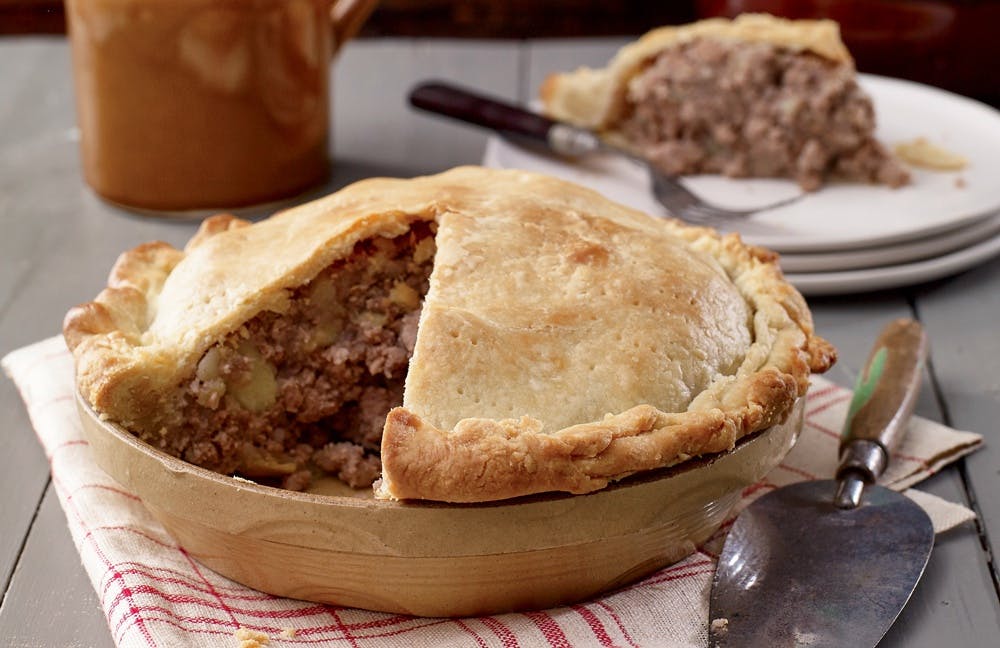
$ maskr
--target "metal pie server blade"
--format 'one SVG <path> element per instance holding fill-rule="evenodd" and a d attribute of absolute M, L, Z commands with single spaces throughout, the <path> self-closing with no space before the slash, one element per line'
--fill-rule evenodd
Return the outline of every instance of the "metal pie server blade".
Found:
<path fill-rule="evenodd" d="M 927 341 L 917 322 L 901 320 L 891 323 L 880 337 L 855 390 L 841 446 L 841 463 L 836 480 L 812 481 L 789 485 L 762 496 L 740 514 L 727 537 L 714 577 L 710 599 L 709 634 L 711 647 L 874 647 L 882 638 L 906 604 L 924 570 L 935 540 L 930 517 L 917 505 L 899 493 L 871 484 L 884 469 L 890 453 L 898 445 L 916 399 Z"/>
<path fill-rule="evenodd" d="M 798 483 L 766 494 L 745 510 L 731 529 L 719 560 L 710 600 L 711 646 L 781 647 L 808 646 L 812 648 L 876 646 L 908 601 L 926 566 L 935 539 L 932 524 L 924 511 L 905 496 L 877 485 L 866 488 L 860 507 L 844 510 L 832 505 L 838 482 L 829 480 Z"/>

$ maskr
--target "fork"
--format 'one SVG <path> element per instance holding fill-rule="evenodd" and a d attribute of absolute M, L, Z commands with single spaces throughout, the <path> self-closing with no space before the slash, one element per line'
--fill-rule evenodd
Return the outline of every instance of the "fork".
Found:
<path fill-rule="evenodd" d="M 725 229 L 741 222 L 740 229 L 746 231 L 746 218 L 757 213 L 785 205 L 798 200 L 798 196 L 752 209 L 728 209 L 707 202 L 685 187 L 676 177 L 659 171 L 647 159 L 606 141 L 590 130 L 554 120 L 512 104 L 443 82 L 431 81 L 417 85 L 410 93 L 409 100 L 414 107 L 491 129 L 509 138 L 543 144 L 548 150 L 567 157 L 576 158 L 595 153 L 611 153 L 623 156 L 644 168 L 649 175 L 653 196 L 673 215 L 690 223 Z"/>

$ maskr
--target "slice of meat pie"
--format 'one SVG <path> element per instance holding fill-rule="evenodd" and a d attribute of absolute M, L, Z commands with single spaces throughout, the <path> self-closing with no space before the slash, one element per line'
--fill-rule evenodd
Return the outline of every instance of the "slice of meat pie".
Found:
<path fill-rule="evenodd" d="M 744 14 L 734 20 L 710 19 L 687 25 L 655 29 L 620 50 L 604 69 L 583 68 L 547 78 L 541 92 L 545 111 L 553 117 L 599 131 L 614 142 L 639 152 L 668 174 L 718 173 L 733 177 L 790 177 L 807 190 L 817 190 L 828 177 L 898 186 L 908 183 L 908 173 L 874 137 L 875 116 L 871 100 L 857 84 L 853 60 L 839 37 L 839 27 L 834 21 L 790 21 L 762 14 Z"/>
<path fill-rule="evenodd" d="M 287 488 L 305 488 L 313 476 L 330 473 L 355 486 L 376 485 L 378 497 L 478 502 L 546 491 L 588 492 L 631 474 L 730 449 L 739 438 L 782 420 L 806 389 L 810 371 L 824 371 L 834 359 L 831 347 L 813 334 L 810 316 L 800 295 L 784 281 L 772 255 L 737 239 L 636 212 L 570 183 L 523 172 L 460 168 L 440 175 L 410 180 L 372 179 L 252 225 L 228 216 L 209 218 L 183 252 L 163 243 L 146 244 L 121 255 L 102 294 L 68 313 L 63 332 L 76 358 L 78 389 L 97 411 L 163 451 L 220 472 L 281 481 Z"/>

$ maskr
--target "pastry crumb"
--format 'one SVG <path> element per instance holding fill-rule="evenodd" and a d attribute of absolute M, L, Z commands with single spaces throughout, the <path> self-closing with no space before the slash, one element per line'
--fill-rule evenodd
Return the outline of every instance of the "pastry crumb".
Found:
<path fill-rule="evenodd" d="M 239 627 L 234 633 L 234 637 L 239 641 L 238 648 L 262 648 L 269 645 L 269 639 L 268 635 L 262 632 Z"/>
<path fill-rule="evenodd" d="M 712 620 L 710 629 L 711 634 L 717 636 L 726 634 L 728 631 L 728 627 L 729 623 L 728 618 L 717 618 Z"/>
<path fill-rule="evenodd" d="M 954 182 L 954 186 L 959 189 L 964 189 L 967 185 L 966 180 L 961 176 L 955 178 Z"/>
<path fill-rule="evenodd" d="M 296 636 L 297 632 L 295 628 L 283 628 L 280 633 L 280 636 L 284 638 L 293 638 Z"/>
<path fill-rule="evenodd" d="M 968 163 L 967 159 L 932 143 L 922 136 L 911 141 L 898 143 L 894 148 L 894 152 L 898 158 L 911 165 L 926 169 L 942 171 L 953 171 L 960 170 L 966 167 Z"/>

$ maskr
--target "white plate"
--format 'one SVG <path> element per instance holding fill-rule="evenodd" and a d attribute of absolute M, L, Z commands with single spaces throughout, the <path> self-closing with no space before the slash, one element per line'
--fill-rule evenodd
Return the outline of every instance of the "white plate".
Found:
<path fill-rule="evenodd" d="M 786 278 L 806 296 L 836 295 L 894 288 L 939 279 L 972 267 L 1000 255 L 1000 234 L 980 243 L 936 258 L 905 264 L 878 268 L 826 273 L 786 274 Z"/>
<path fill-rule="evenodd" d="M 995 181 L 1000 164 L 1000 112 L 978 102 L 939 89 L 907 81 L 860 74 L 860 84 L 873 98 L 878 120 L 877 137 L 889 146 L 921 137 L 969 159 L 969 167 L 959 172 L 937 172 L 912 169 L 912 184 L 899 189 L 863 184 L 833 183 L 787 206 L 754 215 L 749 227 L 734 226 L 750 242 L 782 252 L 818 252 L 893 244 L 951 230 L 1000 210 L 1000 182 Z M 486 166 L 528 169 L 562 177 L 593 188 L 618 201 L 650 213 L 665 213 L 650 193 L 646 174 L 637 166 L 616 156 L 597 156 L 573 162 L 524 149 L 496 137 L 491 139 L 483 161 Z M 685 184 L 705 199 L 727 207 L 755 207 L 802 193 L 792 181 L 765 179 L 731 179 L 715 175 L 686 177 Z"/>
<path fill-rule="evenodd" d="M 791 253 L 781 254 L 780 265 L 786 273 L 834 272 L 896 265 L 930 258 L 958 250 L 1000 234 L 1000 214 L 996 214 L 954 230 L 924 238 L 884 246 L 855 250 L 812 253 Z"/>

